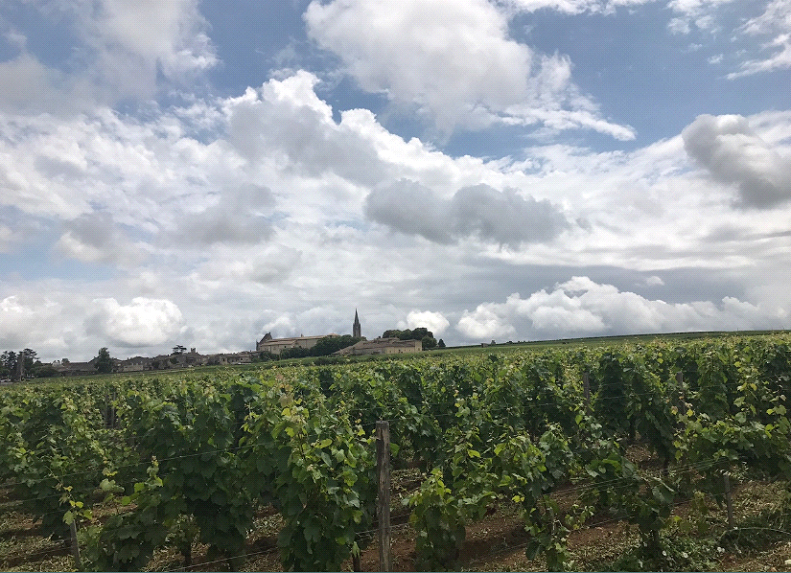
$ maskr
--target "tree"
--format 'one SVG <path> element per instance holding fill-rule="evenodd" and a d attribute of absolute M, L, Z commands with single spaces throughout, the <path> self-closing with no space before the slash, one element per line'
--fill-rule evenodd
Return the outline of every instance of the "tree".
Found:
<path fill-rule="evenodd" d="M 283 349 L 280 353 L 280 359 L 298 358 L 302 358 L 307 357 L 311 355 L 310 349 L 298 347 L 290 348 Z"/>
<path fill-rule="evenodd" d="M 0 357 L 0 376 L 6 377 L 11 375 L 14 371 L 16 364 L 16 354 L 11 351 L 4 351 Z"/>
<path fill-rule="evenodd" d="M 113 360 L 107 348 L 104 347 L 99 350 L 98 355 L 95 359 L 95 368 L 98 373 L 111 373 L 113 370 Z"/>
<path fill-rule="evenodd" d="M 37 354 L 33 349 L 25 348 L 22 352 L 24 359 L 24 368 L 26 372 L 31 372 L 37 362 L 40 364 L 40 361 L 37 360 Z"/>
<path fill-rule="evenodd" d="M 34 377 L 40 378 L 59 377 L 60 373 L 57 369 L 50 365 L 42 365 L 36 368 L 34 372 Z"/>
<path fill-rule="evenodd" d="M 344 335 L 340 336 L 329 336 L 321 338 L 311 349 L 311 356 L 326 356 L 334 353 L 342 349 L 353 345 L 363 339 L 361 338 L 357 338 L 350 335 Z"/>
<path fill-rule="evenodd" d="M 442 349 L 446 348 L 446 344 L 445 344 L 443 339 L 440 338 L 437 344 L 437 348 Z"/>
<path fill-rule="evenodd" d="M 4 351 L 0 357 L 0 365 L 4 368 L 9 372 L 13 372 L 16 367 L 17 357 L 16 353 L 12 351 Z"/>
<path fill-rule="evenodd" d="M 398 338 L 401 340 L 421 340 L 423 350 L 435 349 L 438 343 L 434 337 L 433 332 L 424 327 L 419 327 L 412 330 L 407 329 L 403 330 L 391 329 L 384 332 L 382 336 L 384 338 Z"/>
<path fill-rule="evenodd" d="M 41 371 L 44 366 L 38 358 L 37 354 L 33 349 L 25 348 L 20 355 L 23 359 L 24 376 L 27 378 L 36 378 L 41 377 Z"/>
<path fill-rule="evenodd" d="M 426 337 L 434 338 L 433 333 L 424 327 L 419 327 L 412 330 L 408 339 L 422 340 Z M 409 332 L 408 330 L 404 332 Z M 436 344 L 436 341 L 433 342 Z"/>
<path fill-rule="evenodd" d="M 263 351 L 258 354 L 258 361 L 264 362 L 269 361 L 276 360 L 277 356 L 269 352 L 268 352 Z"/>
<path fill-rule="evenodd" d="M 421 338 L 422 344 L 422 350 L 429 350 L 433 349 L 437 347 L 437 340 L 432 336 L 425 336 Z"/>

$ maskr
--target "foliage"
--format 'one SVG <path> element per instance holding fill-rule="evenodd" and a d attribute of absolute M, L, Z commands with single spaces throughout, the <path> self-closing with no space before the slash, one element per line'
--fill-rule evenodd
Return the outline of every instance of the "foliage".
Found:
<path fill-rule="evenodd" d="M 423 350 L 428 350 L 436 348 L 438 345 L 437 341 L 431 331 L 424 327 L 419 327 L 411 330 L 409 329 L 400 330 L 396 329 L 387 330 L 383 333 L 382 338 L 398 338 L 401 340 L 421 340 Z"/>
<path fill-rule="evenodd" d="M 13 479 L 15 496 L 22 500 L 22 506 L 40 522 L 42 535 L 64 538 L 68 535 L 68 527 L 62 519 L 73 503 L 84 503 L 99 484 L 105 474 L 113 470 L 113 460 L 124 460 L 124 445 L 108 440 L 100 417 L 91 415 L 91 399 L 75 400 L 74 395 L 49 396 L 36 393 L 26 393 L 12 403 L 6 403 L 1 410 L 0 431 L 5 447 L 0 455 L 0 476 Z"/>
<path fill-rule="evenodd" d="M 409 503 L 413 509 L 409 522 L 418 530 L 416 545 L 417 556 L 416 567 L 420 570 L 434 571 L 455 569 L 457 556 L 465 538 L 466 509 L 465 505 L 466 499 L 455 495 L 444 483 L 441 471 L 437 468 L 424 480 L 418 492 L 409 499 Z"/>
<path fill-rule="evenodd" d="M 284 349 L 280 352 L 279 357 L 281 359 L 302 358 L 311 356 L 311 349 L 304 348 L 300 347 L 295 347 L 293 348 L 288 348 Z"/>
<path fill-rule="evenodd" d="M 680 499 L 724 501 L 723 474 L 736 471 L 785 482 L 791 481 L 791 428 L 786 403 L 791 387 L 791 338 L 777 336 L 762 338 L 663 342 L 463 356 L 440 353 L 438 358 L 274 368 L 251 375 L 232 370 L 62 383 L 10 389 L 0 392 L 0 478 L 14 485 L 14 495 L 41 524 L 44 535 L 66 536 L 68 519 L 80 519 L 90 543 L 85 561 L 100 570 L 145 568 L 156 547 L 177 545 L 187 561 L 193 539 L 211 545 L 211 553 L 238 569 L 257 507 L 274 506 L 285 522 L 278 541 L 284 568 L 295 570 L 338 570 L 360 548 L 373 523 L 376 496 L 373 429 L 376 420 L 390 420 L 394 465 L 418 465 L 425 473 L 421 487 L 407 500 L 416 534 L 417 567 L 455 570 L 467 527 L 505 501 L 519 505 L 530 538 L 526 551 L 531 558 L 543 555 L 548 569 L 572 568 L 566 538 L 596 511 L 638 525 L 643 549 L 625 557 L 624 567 L 693 568 L 705 562 L 706 549 L 677 551 L 667 540 L 672 511 Z M 100 491 L 122 509 L 103 524 L 91 518 Z M 662 468 L 641 467 L 625 455 L 632 443 L 661 459 Z M 578 497 L 561 510 L 553 493 L 572 484 Z M 591 400 L 585 401 L 583 374 L 589 372 Z"/>
<path fill-rule="evenodd" d="M 252 411 L 244 426 L 245 433 L 244 444 L 249 450 L 248 462 L 251 470 L 258 474 L 258 496 L 264 501 L 276 501 L 286 522 L 279 539 L 284 566 L 294 570 L 337 570 L 355 548 L 357 533 L 370 528 L 375 497 L 374 465 L 371 444 L 361 427 L 353 425 L 347 416 L 327 408 L 318 395 L 312 409 L 308 409 L 290 386 L 279 386 L 257 394 L 264 403 Z"/>
<path fill-rule="evenodd" d="M 16 368 L 17 358 L 17 353 L 13 351 L 4 351 L 0 357 L 0 375 L 9 376 L 13 373 Z"/>
<path fill-rule="evenodd" d="M 34 368 L 31 372 L 31 377 L 40 378 L 49 378 L 56 377 L 60 376 L 60 372 L 57 369 L 50 365 L 39 365 Z"/>
<path fill-rule="evenodd" d="M 13 376 L 17 369 L 19 360 L 22 360 L 23 376 L 25 378 L 43 377 L 42 372 L 47 376 L 57 375 L 58 372 L 52 373 L 52 368 L 44 365 L 38 359 L 37 352 L 29 348 L 25 348 L 24 350 L 18 353 L 11 351 L 4 351 L 0 357 L 0 377 L 8 377 Z"/>
<path fill-rule="evenodd" d="M 165 543 L 169 527 L 179 516 L 178 500 L 169 499 L 163 491 L 163 481 L 158 475 L 159 465 L 154 461 L 148 469 L 148 478 L 143 482 L 136 483 L 132 494 L 121 499 L 121 506 L 134 506 L 134 511 L 112 515 L 102 527 L 98 536 L 94 536 L 89 551 L 88 563 L 93 571 L 140 571 L 150 559 L 155 549 Z"/>
<path fill-rule="evenodd" d="M 661 545 L 662 549 L 658 551 L 642 544 L 626 552 L 607 567 L 601 567 L 603 571 L 708 571 L 717 570 L 719 555 L 716 548 L 722 549 L 714 539 L 687 537 L 677 535 L 672 537 L 663 535 Z"/>
<path fill-rule="evenodd" d="M 327 356 L 355 344 L 363 339 L 358 337 L 354 337 L 350 335 L 343 335 L 341 336 L 329 336 L 321 338 L 311 350 L 310 355 L 319 357 L 322 356 Z"/>
<path fill-rule="evenodd" d="M 95 358 L 95 362 L 94 366 L 97 372 L 101 374 L 104 373 L 109 373 L 113 371 L 113 361 L 107 348 L 103 346 L 99 351 L 97 357 Z"/>

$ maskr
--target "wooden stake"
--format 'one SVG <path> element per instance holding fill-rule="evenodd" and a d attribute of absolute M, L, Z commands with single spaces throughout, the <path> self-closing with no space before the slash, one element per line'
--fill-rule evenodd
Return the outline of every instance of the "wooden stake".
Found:
<path fill-rule="evenodd" d="M 728 473 L 724 471 L 723 475 L 723 479 L 725 492 L 727 511 L 727 515 L 729 528 L 733 529 L 734 527 L 733 507 L 732 500 L 730 483 Z"/>
<path fill-rule="evenodd" d="M 80 554 L 79 547 L 77 539 L 77 533 L 76 522 L 73 518 L 70 524 L 71 540 L 71 548 L 73 556 L 75 561 L 75 565 L 77 570 L 82 570 Z"/>
<path fill-rule="evenodd" d="M 390 519 L 390 492 L 391 486 L 390 463 L 390 446 L 389 421 L 376 421 L 377 449 L 378 489 L 378 522 L 380 571 L 388 572 L 392 570 L 390 547 L 391 528 Z"/>

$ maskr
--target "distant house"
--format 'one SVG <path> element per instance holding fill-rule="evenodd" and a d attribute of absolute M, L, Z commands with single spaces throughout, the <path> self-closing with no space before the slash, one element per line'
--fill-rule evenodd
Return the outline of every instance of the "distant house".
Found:
<path fill-rule="evenodd" d="M 252 362 L 252 353 L 247 351 L 235 353 L 226 353 L 213 355 L 208 358 L 208 364 L 220 365 L 249 364 Z"/>
<path fill-rule="evenodd" d="M 118 366 L 118 372 L 135 372 L 147 370 L 150 370 L 153 359 L 140 356 L 137 356 L 121 361 Z"/>
<path fill-rule="evenodd" d="M 173 353 L 169 355 L 160 355 L 153 358 L 143 358 L 143 370 L 159 370 L 183 368 L 206 365 L 210 361 L 210 357 L 197 353 L 194 348 L 187 353 Z M 129 359 L 133 361 L 138 359 Z"/>
<path fill-rule="evenodd" d="M 314 347 L 322 338 L 329 337 L 337 337 L 337 334 L 333 334 L 314 336 L 305 336 L 275 339 L 271 337 L 271 333 L 267 333 L 261 340 L 256 343 L 256 352 L 268 352 L 274 355 L 280 355 L 283 350 L 296 348 L 309 349 Z"/>
<path fill-rule="evenodd" d="M 418 340 L 401 340 L 397 338 L 378 338 L 371 340 L 364 340 L 359 342 L 352 346 L 342 349 L 334 354 L 344 356 L 386 354 L 393 354 L 414 353 L 422 351 L 422 341 Z"/>
<path fill-rule="evenodd" d="M 184 364 L 189 367 L 192 366 L 201 366 L 207 364 L 208 360 L 208 357 L 197 353 L 195 348 L 191 348 L 189 353 L 185 353 L 181 355 L 184 359 Z"/>
<path fill-rule="evenodd" d="M 88 362 L 71 362 L 63 363 L 59 366 L 54 367 L 62 376 L 83 376 L 97 373 L 95 365 L 97 359 L 95 358 Z"/>

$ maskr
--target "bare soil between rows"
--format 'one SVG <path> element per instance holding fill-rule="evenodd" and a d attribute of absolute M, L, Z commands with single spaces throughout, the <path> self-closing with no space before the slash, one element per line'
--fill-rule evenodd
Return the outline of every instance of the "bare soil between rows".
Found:
<path fill-rule="evenodd" d="M 459 555 L 458 565 L 461 570 L 476 571 L 545 571 L 544 559 L 528 560 L 524 553 L 529 539 L 517 507 L 503 502 L 488 516 L 467 526 L 466 538 Z M 69 550 L 63 543 L 38 537 L 37 528 L 29 516 L 17 511 L 0 512 L 0 569 L 6 571 L 55 571 L 74 570 L 74 562 Z M 639 544 L 639 537 L 634 527 L 624 522 L 601 515 L 590 518 L 584 527 L 570 534 L 568 542 L 574 561 L 573 570 L 600 570 Z M 397 480 L 393 495 L 394 503 L 392 520 L 391 553 L 394 571 L 415 571 L 415 532 L 408 523 L 408 508 L 401 506 L 399 500 L 420 482 L 413 471 Z M 247 556 L 243 571 L 282 571 L 276 533 L 282 525 L 279 515 L 270 507 L 259 512 L 255 530 L 248 541 Z M 789 569 L 785 562 L 791 558 L 791 532 L 787 538 L 759 551 L 722 551 L 712 569 L 720 571 L 780 571 Z M 733 493 L 734 504 L 738 516 L 745 519 L 778 504 L 785 485 L 756 482 L 735 485 Z M 191 566 L 185 568 L 182 556 L 172 548 L 159 550 L 150 564 L 149 570 L 160 571 L 174 570 L 211 571 L 226 569 L 226 563 L 206 558 L 206 546 L 196 544 L 193 550 Z M 378 542 L 375 537 L 361 553 L 360 564 L 363 571 L 380 571 Z M 726 529 L 725 510 L 710 502 L 708 518 L 714 535 Z M 681 503 L 674 513 L 683 520 L 689 512 L 689 507 Z M 562 489 L 555 494 L 561 505 L 573 498 Z M 352 559 L 342 565 L 344 570 L 352 571 Z"/>

